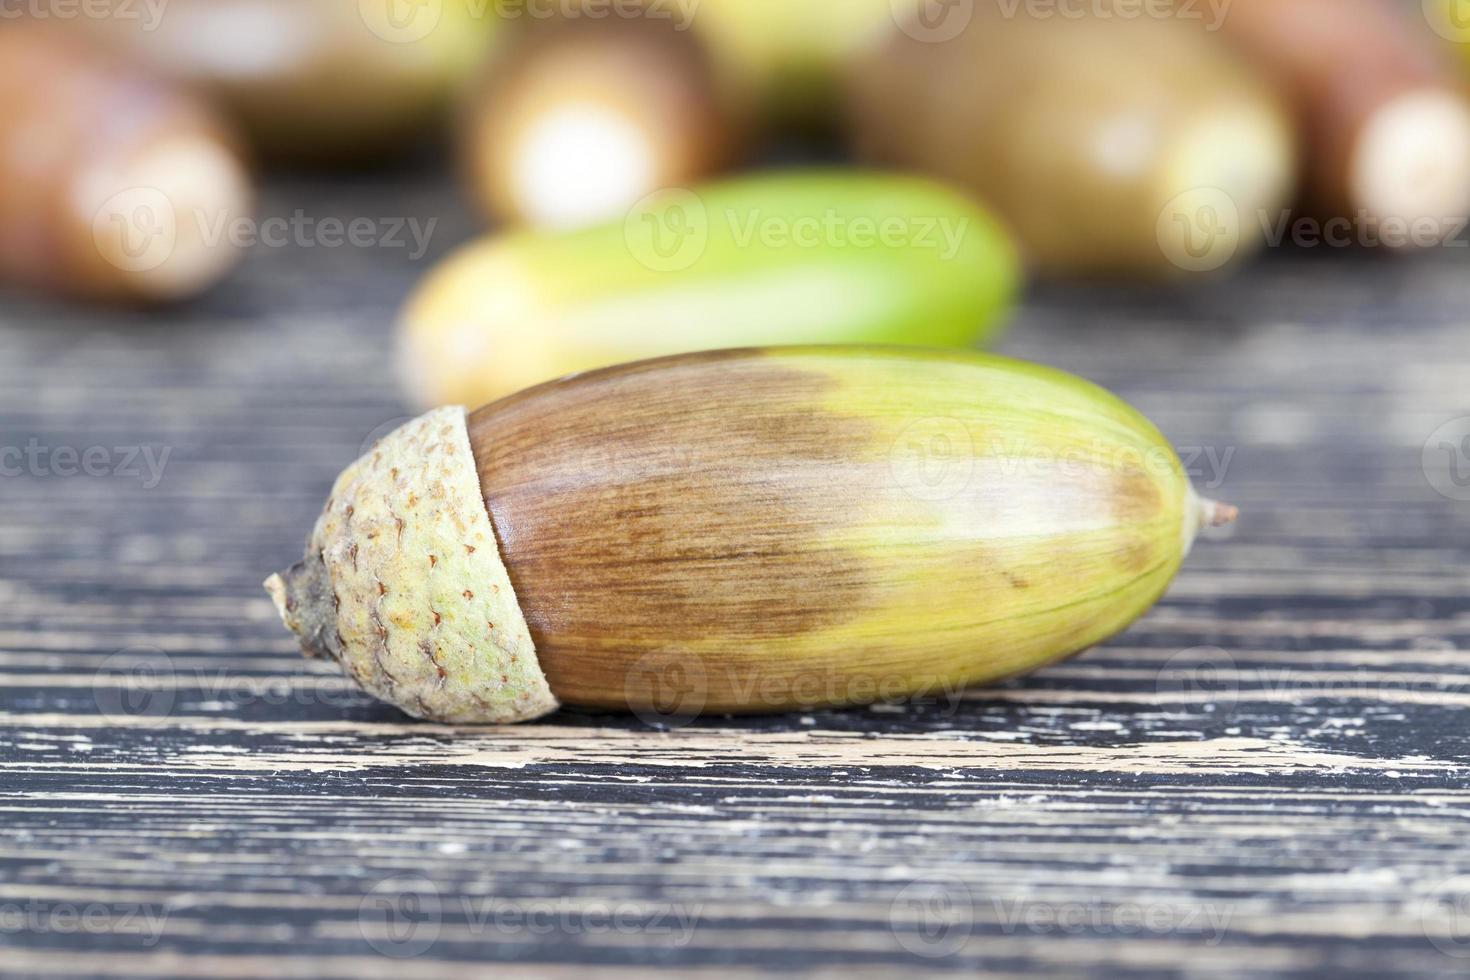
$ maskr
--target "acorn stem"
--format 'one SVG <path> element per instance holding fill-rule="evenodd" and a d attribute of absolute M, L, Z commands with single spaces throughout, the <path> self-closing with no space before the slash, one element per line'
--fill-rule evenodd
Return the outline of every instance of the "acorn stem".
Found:
<path fill-rule="evenodd" d="M 331 582 L 322 559 L 319 554 L 270 577 L 264 584 L 285 624 L 297 637 L 306 656 L 313 659 L 324 658 L 341 659 L 336 637 L 336 606 Z"/>
<path fill-rule="evenodd" d="M 1234 523 L 1239 515 L 1239 508 L 1207 499 L 1201 498 L 1199 502 L 1201 526 L 1208 526 L 1219 527 Z"/>

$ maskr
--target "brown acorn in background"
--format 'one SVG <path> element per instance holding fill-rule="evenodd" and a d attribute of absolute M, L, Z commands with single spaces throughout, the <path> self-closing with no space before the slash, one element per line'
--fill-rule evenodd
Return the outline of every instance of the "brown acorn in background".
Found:
<path fill-rule="evenodd" d="M 1362 242 L 1389 246 L 1432 245 L 1462 228 L 1470 207 L 1470 102 L 1445 53 L 1425 22 L 1390 0 L 1234 0 L 1220 22 L 1222 35 L 1256 63 L 1290 99 L 1304 140 L 1303 206 L 1321 218 L 1345 218 L 1364 224 Z"/>
<path fill-rule="evenodd" d="M 919 20 L 905 22 L 851 72 L 850 105 L 857 149 L 867 159 L 926 172 L 968 188 L 1009 223 L 1035 267 L 1047 274 L 1149 276 L 1217 268 L 1257 247 L 1265 237 L 1255 215 L 1286 206 L 1295 169 L 1294 136 L 1284 107 L 1264 82 L 1221 41 L 1168 19 L 1095 14 L 1077 17 L 984 4 L 953 30 L 936 33 Z"/>
<path fill-rule="evenodd" d="M 246 131 L 258 156 L 269 162 L 363 166 L 397 158 L 445 123 L 455 95 L 473 72 L 500 21 L 496 0 L 435 0 L 431 4 L 387 0 L 170 0 L 151 18 L 148 6 L 129 0 L 91 0 L 108 6 L 108 15 L 65 19 L 68 25 L 87 32 L 114 52 L 166 77 L 198 88 L 231 112 Z M 35 0 L 60 5 L 67 0 Z"/>
<path fill-rule="evenodd" d="M 694 182 L 733 161 L 751 122 L 701 37 L 670 19 L 650 17 L 592 17 L 582 14 L 533 20 L 510 27 L 466 100 L 461 129 L 463 163 L 472 192 L 485 214 L 500 220 L 554 227 L 579 226 L 619 212 L 656 189 Z"/>
<path fill-rule="evenodd" d="M 187 93 L 108 58 L 78 37 L 35 23 L 17 23 L 0 29 L 0 278 L 22 285 L 89 298 L 153 302 L 176 300 L 199 293 L 220 279 L 239 258 L 228 233 L 231 223 L 249 214 L 252 186 L 229 127 L 209 107 Z"/>
<path fill-rule="evenodd" d="M 840 79 L 850 61 L 917 0 L 567 0 L 558 10 L 512 18 L 510 4 L 500 4 L 506 27 L 485 69 L 466 100 L 460 137 L 468 184 L 484 212 L 496 219 L 553 227 L 581 226 L 621 213 L 656 189 L 693 184 L 752 155 L 773 137 L 826 137 L 838 118 Z"/>

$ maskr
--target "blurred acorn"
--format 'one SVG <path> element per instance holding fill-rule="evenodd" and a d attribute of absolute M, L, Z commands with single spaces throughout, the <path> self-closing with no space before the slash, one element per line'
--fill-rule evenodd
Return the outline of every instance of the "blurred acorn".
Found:
<path fill-rule="evenodd" d="M 929 0 L 684 0 L 685 5 L 697 5 L 690 21 L 718 54 L 727 72 L 740 79 L 768 123 L 783 128 L 835 130 L 840 119 L 842 79 L 854 60 L 882 40 L 886 32 L 921 8 Z"/>
<path fill-rule="evenodd" d="M 429 3 L 405 3 L 400 0 L 169 0 L 150 17 L 151 7 L 128 0 L 94 0 L 110 6 L 110 15 L 67 19 L 154 71 L 196 85 L 214 96 L 237 115 L 261 156 L 273 162 L 364 166 L 401 155 L 421 137 L 443 123 L 457 91 L 475 69 L 499 21 L 494 0 L 435 0 Z M 63 3 L 67 0 L 36 0 L 40 3 Z"/>
<path fill-rule="evenodd" d="M 81 38 L 37 23 L 12 23 L 0 28 L 0 279 L 68 295 L 111 300 L 161 302 L 187 298 L 213 285 L 236 263 L 239 254 L 228 233 L 232 223 L 248 216 L 252 194 L 249 177 L 228 126 L 195 97 L 106 57 Z"/>
<path fill-rule="evenodd" d="M 471 243 L 430 274 L 409 301 L 400 324 L 400 368 L 413 398 L 425 405 L 484 402 L 559 376 L 636 359 L 706 349 L 793 343 L 875 343 L 960 347 L 993 334 L 1011 305 L 1020 276 L 1010 239 L 988 214 L 963 195 L 925 179 L 823 170 L 772 174 L 655 195 L 621 219 L 573 231 L 520 230 Z"/>
<path fill-rule="evenodd" d="M 865 158 L 929 172 L 969 188 L 999 212 L 1017 234 L 1027 258 L 1046 274 L 1156 276 L 1217 268 L 1257 247 L 1265 237 L 1256 215 L 1286 205 L 1295 168 L 1294 139 L 1285 110 L 1264 82 L 1219 42 L 1168 19 L 1110 16 L 1044 16 L 983 5 L 945 31 L 926 20 L 905 21 L 874 54 L 855 65 L 850 84 L 851 109 L 859 151 Z"/>
<path fill-rule="evenodd" d="M 749 122 L 733 89 L 724 82 L 703 40 L 671 19 L 648 17 L 590 17 L 591 2 L 581 15 L 532 20 L 510 27 L 466 101 L 462 130 L 464 164 L 471 190 L 486 214 L 500 220 L 553 227 L 578 226 L 618 213 L 657 188 L 694 182 L 731 161 Z"/>
<path fill-rule="evenodd" d="M 482 210 L 495 219 L 555 227 L 577 226 L 616 214 L 655 189 L 692 184 L 751 154 L 766 138 L 779 131 L 830 129 L 837 117 L 837 78 L 859 49 L 893 23 L 894 0 L 570 0 L 533 16 L 505 0 L 498 1 L 507 25 L 465 106 L 462 135 L 468 182 Z"/>
<path fill-rule="evenodd" d="M 1346 218 L 1364 225 L 1359 241 L 1396 247 L 1434 244 L 1463 228 L 1470 206 L 1470 102 L 1444 51 L 1422 20 L 1391 0 L 1234 0 L 1221 20 L 1221 33 L 1260 66 L 1293 102 L 1305 143 L 1303 205 L 1321 218 Z M 1444 19 L 1429 18 L 1434 26 L 1451 25 L 1455 0 L 1443 0 Z M 1432 13 L 1441 0 L 1429 0 L 1424 8 Z M 1464 50 L 1470 51 L 1470 30 L 1466 30 Z"/>

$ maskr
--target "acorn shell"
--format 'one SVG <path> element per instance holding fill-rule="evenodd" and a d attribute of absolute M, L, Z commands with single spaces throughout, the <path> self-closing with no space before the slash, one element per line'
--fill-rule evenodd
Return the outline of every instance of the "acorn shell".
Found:
<path fill-rule="evenodd" d="M 551 689 L 568 704 L 641 709 L 675 699 L 704 711 L 765 711 L 948 691 L 1020 674 L 1098 643 L 1123 629 L 1154 603 L 1174 576 L 1202 520 L 1215 516 L 1195 496 L 1173 450 L 1149 421 L 1107 392 L 1060 371 L 971 353 L 867 348 L 787 348 L 692 355 L 620 367 L 539 387 L 471 414 L 469 429 L 492 522 Z"/>

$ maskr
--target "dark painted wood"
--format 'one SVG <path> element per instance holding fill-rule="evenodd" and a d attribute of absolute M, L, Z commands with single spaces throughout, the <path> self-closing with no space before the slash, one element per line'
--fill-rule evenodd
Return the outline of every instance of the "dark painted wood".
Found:
<path fill-rule="evenodd" d="M 1161 606 L 1107 647 L 1000 689 L 935 703 L 654 727 L 637 718 L 568 712 L 533 727 L 459 732 L 410 722 L 298 657 L 258 585 L 266 573 L 293 560 L 334 474 L 405 411 L 383 352 L 396 306 L 425 265 L 471 231 L 460 201 L 425 184 L 381 179 L 336 189 L 288 183 L 267 195 L 268 215 L 440 219 L 423 260 L 400 248 L 263 248 L 212 298 L 171 314 L 117 314 L 8 295 L 0 306 L 0 447 L 44 458 L 33 473 L 0 477 L 0 966 L 7 975 L 388 976 L 736 975 L 771 967 L 847 977 L 930 974 L 1452 976 L 1470 970 L 1470 741 L 1470 489 L 1458 418 L 1470 417 L 1470 254 L 1450 248 L 1406 262 L 1349 253 L 1272 255 L 1227 282 L 1153 289 L 1037 287 L 1002 350 L 1054 363 L 1107 385 L 1148 413 L 1245 517 L 1224 541 L 1201 543 Z M 66 448 L 98 447 L 90 475 L 71 475 Z"/>

